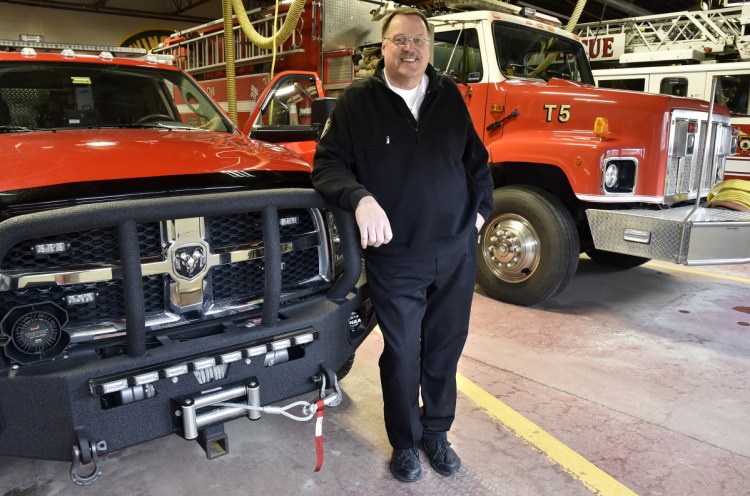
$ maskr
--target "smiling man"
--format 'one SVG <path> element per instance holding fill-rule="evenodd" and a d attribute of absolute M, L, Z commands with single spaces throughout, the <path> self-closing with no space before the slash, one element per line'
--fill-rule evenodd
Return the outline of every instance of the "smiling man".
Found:
<path fill-rule="evenodd" d="M 492 209 L 492 184 L 486 150 L 476 132 L 459 90 L 450 78 L 437 75 L 429 62 L 431 38 L 427 20 L 420 10 L 401 8 L 387 15 L 382 24 L 382 59 L 373 76 L 351 84 L 340 97 L 317 146 L 312 176 L 314 186 L 331 202 L 346 210 L 354 211 L 365 256 L 368 287 L 384 339 L 384 350 L 379 362 L 384 404 L 385 427 L 393 449 L 390 470 L 397 479 L 407 482 L 419 480 L 421 473 L 418 445 L 423 447 L 433 468 L 442 475 L 454 475 L 462 463 L 446 438 L 456 412 L 456 368 L 467 336 L 475 273 L 475 247 L 477 232 Z"/>

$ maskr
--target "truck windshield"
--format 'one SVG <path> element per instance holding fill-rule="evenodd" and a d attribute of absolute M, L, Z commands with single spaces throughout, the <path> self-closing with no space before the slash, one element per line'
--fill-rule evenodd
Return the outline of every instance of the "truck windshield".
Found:
<path fill-rule="evenodd" d="M 180 72 L 155 68 L 94 64 L 39 62 L 18 62 L 7 62 L 0 64 L 0 132 L 29 131 L 44 129 L 103 128 L 154 128 L 180 130 L 206 130 L 232 133 L 232 126 L 212 102 L 192 80 Z"/>
<path fill-rule="evenodd" d="M 583 45 L 575 41 L 557 36 L 553 33 L 523 26 L 496 21 L 492 24 L 498 62 L 503 73 L 508 77 L 538 78 L 546 80 L 557 78 L 593 84 L 593 78 Z"/>

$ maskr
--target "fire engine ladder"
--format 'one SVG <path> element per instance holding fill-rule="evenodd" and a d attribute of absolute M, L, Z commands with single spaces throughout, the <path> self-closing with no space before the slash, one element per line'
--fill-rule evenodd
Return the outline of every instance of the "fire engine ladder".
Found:
<path fill-rule="evenodd" d="M 180 41 L 152 50 L 156 54 L 172 55 L 175 65 L 191 74 L 197 74 L 225 68 L 226 60 L 224 52 L 224 39 L 223 20 L 219 20 L 175 33 L 170 37 Z M 235 40 L 235 64 L 239 66 L 264 62 L 271 60 L 272 56 L 272 49 L 262 49 L 251 43 L 239 25 L 235 25 L 233 29 Z M 301 27 L 298 23 L 297 28 L 283 44 L 277 47 L 276 52 L 277 57 L 289 54 L 302 52 L 301 43 Z M 268 37 L 273 36 L 273 16 L 252 21 L 253 27 L 261 36 Z M 278 14 L 277 31 L 281 28 L 287 15 L 286 11 Z M 300 19 L 299 23 L 304 21 Z"/>
<path fill-rule="evenodd" d="M 745 3 L 723 8 L 700 11 L 686 11 L 637 17 L 615 20 L 579 24 L 575 31 L 580 38 L 593 39 L 608 36 L 624 35 L 624 52 L 620 59 L 620 63 L 632 63 L 661 60 L 702 60 L 708 55 L 729 55 L 736 54 L 742 59 L 750 58 L 750 32 L 745 31 L 750 28 L 750 4 Z"/>

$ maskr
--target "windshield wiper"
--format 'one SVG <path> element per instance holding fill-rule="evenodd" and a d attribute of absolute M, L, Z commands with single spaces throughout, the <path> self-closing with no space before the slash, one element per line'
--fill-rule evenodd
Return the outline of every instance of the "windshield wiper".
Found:
<path fill-rule="evenodd" d="M 104 127 L 120 128 L 135 129 L 158 129 L 181 130 L 193 130 L 197 129 L 191 126 L 183 125 L 173 125 L 169 124 L 157 123 L 151 122 L 153 123 L 142 123 L 120 124 L 116 124 L 101 126 Z"/>

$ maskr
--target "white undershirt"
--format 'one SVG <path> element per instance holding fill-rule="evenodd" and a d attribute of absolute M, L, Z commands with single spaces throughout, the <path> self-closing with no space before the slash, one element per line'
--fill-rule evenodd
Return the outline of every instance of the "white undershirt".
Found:
<path fill-rule="evenodd" d="M 390 89 L 402 97 L 414 117 L 418 120 L 418 115 L 419 109 L 425 97 L 428 80 L 427 74 L 423 74 L 422 78 L 417 86 L 411 89 L 405 89 L 394 87 L 388 79 L 387 74 L 383 71 L 386 83 Z"/>

